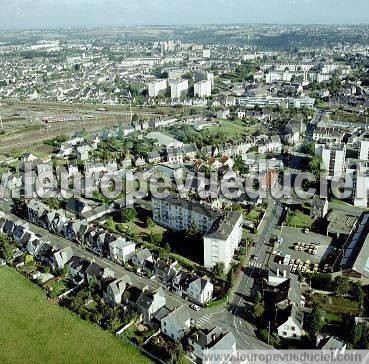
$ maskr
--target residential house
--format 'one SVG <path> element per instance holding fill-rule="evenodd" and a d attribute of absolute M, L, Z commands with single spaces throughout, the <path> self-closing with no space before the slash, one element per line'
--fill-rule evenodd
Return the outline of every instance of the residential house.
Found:
<path fill-rule="evenodd" d="M 81 257 L 77 256 L 73 256 L 68 262 L 67 264 L 69 273 L 69 277 L 77 284 L 84 282 L 85 278 L 85 274 L 87 269 L 91 263 L 87 260 Z"/>
<path fill-rule="evenodd" d="M 277 322 L 277 332 L 280 337 L 285 339 L 300 340 L 304 334 L 303 325 L 304 313 L 293 303 L 288 306 L 288 307 L 281 310 L 278 310 L 276 324 Z"/>
<path fill-rule="evenodd" d="M 164 291 L 160 287 L 155 293 L 149 289 L 144 289 L 141 294 L 137 300 L 137 308 L 139 312 L 141 312 L 144 322 L 150 322 L 154 316 L 159 310 L 161 308 L 166 305 L 166 299 Z"/>
<path fill-rule="evenodd" d="M 112 281 L 107 285 L 105 290 L 104 293 L 104 298 L 109 305 L 112 306 L 119 304 L 121 304 L 123 295 L 128 286 L 132 285 L 131 277 L 127 274 L 122 277 L 117 279 L 111 279 Z"/>
<path fill-rule="evenodd" d="M 96 283 L 101 284 L 101 280 L 108 278 L 114 278 L 115 274 L 114 273 L 111 269 L 107 267 L 103 267 L 98 264 L 92 261 L 86 270 L 86 279 L 89 284 L 94 279 Z"/>
<path fill-rule="evenodd" d="M 213 284 L 206 278 L 197 277 L 189 283 L 187 291 L 188 299 L 193 302 L 197 304 L 203 305 L 211 301 L 213 293 Z"/>
<path fill-rule="evenodd" d="M 183 339 L 189 331 L 191 324 L 191 317 L 188 311 L 188 307 L 183 305 L 182 305 L 169 312 L 166 316 L 161 319 L 161 331 L 166 335 L 172 339 L 177 341 Z"/>
<path fill-rule="evenodd" d="M 189 345 L 191 348 L 191 354 L 198 360 L 204 364 L 225 364 L 224 358 L 220 358 L 217 360 L 217 353 L 222 352 L 227 352 L 227 354 L 233 354 L 235 357 L 237 353 L 236 344 L 236 340 L 234 336 L 231 332 L 222 332 L 221 328 L 218 326 L 216 327 L 199 329 L 193 333 L 189 339 Z M 228 362 L 232 362 L 230 357 Z"/>
<path fill-rule="evenodd" d="M 160 259 L 156 261 L 155 268 L 155 279 L 157 282 L 165 287 L 170 287 L 174 278 L 178 273 L 181 268 L 178 262 L 168 263 Z"/>
<path fill-rule="evenodd" d="M 84 213 L 92 209 L 91 208 L 91 207 L 81 200 L 80 200 L 73 197 L 69 199 L 66 206 L 66 210 L 72 213 L 78 217 L 79 218 L 81 218 L 83 214 Z"/>
<path fill-rule="evenodd" d="M 124 238 L 120 238 L 116 240 L 109 243 L 110 257 L 111 259 L 116 261 L 120 263 L 126 263 L 132 258 L 135 253 L 135 248 L 136 244 L 134 242 L 128 241 Z"/>
<path fill-rule="evenodd" d="M 151 253 L 149 249 L 147 248 L 145 248 L 141 250 L 132 255 L 131 261 L 132 259 L 132 264 L 136 266 L 137 267 L 142 267 L 145 261 L 153 262 L 153 258 Z"/>
<path fill-rule="evenodd" d="M 64 268 L 64 267 L 67 263 L 73 256 L 73 252 L 71 246 L 68 246 L 64 248 L 55 252 L 54 251 L 53 258 L 54 263 L 53 268 L 55 270 L 59 270 Z"/>

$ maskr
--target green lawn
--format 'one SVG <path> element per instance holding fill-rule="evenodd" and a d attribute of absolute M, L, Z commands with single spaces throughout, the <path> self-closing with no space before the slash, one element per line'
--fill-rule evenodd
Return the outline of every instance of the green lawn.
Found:
<path fill-rule="evenodd" d="M 316 304 L 326 312 L 326 319 L 328 322 L 335 321 L 342 321 L 342 315 L 346 315 L 357 316 L 361 314 L 360 310 L 356 302 L 339 296 L 329 296 L 321 294 L 314 294 L 312 297 L 312 303 Z"/>
<path fill-rule="evenodd" d="M 263 210 L 259 208 L 256 208 L 252 210 L 249 213 L 245 214 L 244 213 L 244 218 L 256 224 L 260 223 L 261 217 L 264 211 Z"/>
<path fill-rule="evenodd" d="M 147 363 L 151 362 L 137 350 L 111 334 L 88 322 L 84 321 L 67 309 L 62 308 L 48 301 L 41 289 L 34 285 L 12 268 L 6 267 L 0 267 L 0 362 L 7 363 Z"/>
<path fill-rule="evenodd" d="M 313 221 L 311 217 L 305 214 L 300 211 L 293 211 L 289 210 L 285 222 L 287 226 L 289 226 L 299 228 L 310 228 L 313 222 Z"/>

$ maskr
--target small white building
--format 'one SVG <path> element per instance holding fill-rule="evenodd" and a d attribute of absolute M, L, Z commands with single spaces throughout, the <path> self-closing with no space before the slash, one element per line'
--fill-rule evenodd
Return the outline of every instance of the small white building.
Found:
<path fill-rule="evenodd" d="M 283 338 L 286 339 L 300 340 L 304 334 L 303 325 L 303 312 L 298 309 L 296 305 L 292 303 L 292 304 L 285 309 L 280 311 L 280 318 L 277 318 L 277 322 L 279 322 L 277 329 L 278 335 Z"/>
<path fill-rule="evenodd" d="M 192 281 L 189 285 L 187 290 L 188 298 L 191 301 L 197 304 L 203 305 L 206 303 L 211 301 L 213 293 L 213 284 L 207 279 L 203 279 L 205 278 L 198 277 L 198 278 Z"/>
<path fill-rule="evenodd" d="M 121 263 L 125 263 L 130 259 L 132 258 L 135 253 L 135 249 L 136 245 L 134 242 L 128 241 L 124 238 L 119 238 L 109 244 L 110 255 L 111 259 L 117 261 Z"/>
<path fill-rule="evenodd" d="M 198 329 L 189 339 L 189 344 L 192 349 L 192 353 L 202 364 L 222 364 L 229 363 L 232 359 L 228 356 L 234 355 L 235 357 L 237 353 L 236 344 L 236 340 L 234 336 L 231 332 L 222 332 L 220 327 Z M 219 352 L 227 352 L 228 358 L 225 362 L 223 357 L 217 360 Z"/>
<path fill-rule="evenodd" d="M 187 307 L 182 305 L 167 314 L 166 316 L 161 319 L 161 331 L 169 337 L 176 341 L 180 340 L 187 334 L 189 329 L 191 325 L 191 318 Z"/>

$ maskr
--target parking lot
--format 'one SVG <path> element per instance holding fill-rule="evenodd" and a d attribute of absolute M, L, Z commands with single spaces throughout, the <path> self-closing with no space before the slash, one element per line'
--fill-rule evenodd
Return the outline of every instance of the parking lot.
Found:
<path fill-rule="evenodd" d="M 289 227 L 283 227 L 279 234 L 283 241 L 282 243 L 276 245 L 274 249 L 275 261 L 290 265 L 291 270 L 294 274 L 299 271 L 306 272 L 323 272 L 327 271 L 334 260 L 334 248 L 330 246 L 332 238 L 311 232 L 305 234 L 301 229 Z"/>

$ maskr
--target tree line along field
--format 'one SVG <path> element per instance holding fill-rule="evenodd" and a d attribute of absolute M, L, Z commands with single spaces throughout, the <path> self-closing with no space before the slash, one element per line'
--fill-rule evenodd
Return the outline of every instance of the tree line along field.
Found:
<path fill-rule="evenodd" d="M 150 363 L 150 360 L 143 356 L 139 351 L 129 344 L 124 342 L 113 335 L 88 322 L 84 321 L 71 312 L 47 300 L 40 288 L 30 282 L 15 270 L 8 267 L 0 267 L 0 362 L 5 363 L 134 363 Z"/>

